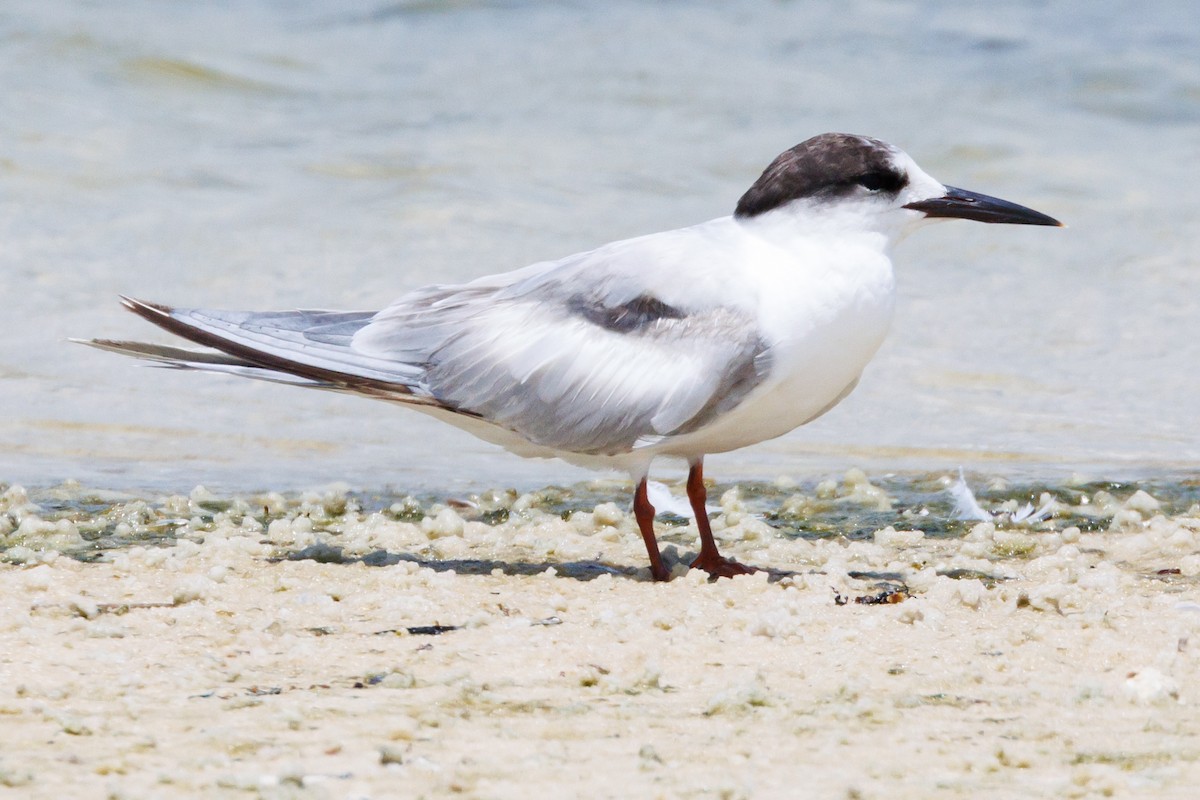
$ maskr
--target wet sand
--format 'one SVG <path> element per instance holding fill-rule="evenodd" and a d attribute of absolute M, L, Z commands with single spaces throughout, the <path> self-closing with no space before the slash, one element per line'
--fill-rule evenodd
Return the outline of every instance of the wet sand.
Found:
<path fill-rule="evenodd" d="M 806 797 L 829 798 L 1193 797 L 1200 782 L 1200 554 L 1200 507 L 1193 502 L 1194 483 L 1168 501 L 1136 487 L 1080 486 L 1033 498 L 1047 519 L 1012 522 L 1019 505 L 999 487 L 982 504 L 1002 511 L 994 522 L 946 522 L 947 508 L 903 500 L 855 472 L 839 483 L 714 492 L 715 526 L 725 554 L 777 571 L 711 583 L 683 565 L 695 550 L 695 528 L 676 518 L 658 523 L 675 579 L 653 584 L 620 483 L 528 494 L 497 492 L 456 504 L 400 497 L 378 502 L 341 490 L 295 495 L 125 497 L 70 486 L 34 493 L 8 486 L 0 512 L 0 782 L 13 797 Z M 802 520 L 838 519 L 850 535 Z"/>

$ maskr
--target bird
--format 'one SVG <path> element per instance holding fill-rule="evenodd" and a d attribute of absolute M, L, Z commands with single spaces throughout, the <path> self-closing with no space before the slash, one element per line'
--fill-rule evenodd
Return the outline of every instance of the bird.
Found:
<path fill-rule="evenodd" d="M 651 462 L 660 457 L 687 462 L 686 488 L 701 542 L 691 566 L 716 579 L 759 570 L 719 554 L 706 507 L 703 458 L 781 436 L 825 414 L 851 393 L 891 326 L 896 290 L 890 251 L 906 235 L 931 222 L 951 219 L 1061 227 L 1060 221 L 1016 203 L 939 183 L 897 147 L 867 136 L 827 132 L 805 140 L 777 156 L 739 199 L 732 214 L 687 227 L 616 241 L 591 250 L 454 285 L 432 285 L 410 291 L 379 311 L 233 311 L 169 306 L 121 296 L 126 309 L 203 349 L 107 339 L 80 340 L 85 344 L 147 360 L 159 366 L 228 374 L 383 399 L 427 414 L 523 457 L 556 457 L 587 468 L 626 471 L 634 483 L 633 510 L 655 580 L 670 580 L 656 540 L 647 484 Z"/>

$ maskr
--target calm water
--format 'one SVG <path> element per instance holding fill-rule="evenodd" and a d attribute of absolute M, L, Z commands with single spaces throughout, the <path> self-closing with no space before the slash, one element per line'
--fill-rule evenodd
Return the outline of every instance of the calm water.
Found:
<path fill-rule="evenodd" d="M 338 480 L 357 486 L 457 487 L 573 481 L 584 474 L 558 463 L 522 461 L 414 413 L 367 401 L 229 379 L 153 370 L 64 342 L 71 336 L 155 337 L 115 303 L 118 292 L 180 305 L 375 308 L 413 285 L 469 279 L 629 236 L 724 215 L 774 154 L 817 132 L 846 129 L 898 143 L 940 180 L 1025 203 L 1067 221 L 1066 231 L 949 224 L 915 235 L 895 254 L 901 295 L 895 330 L 855 394 L 827 417 L 778 441 L 712 459 L 709 472 L 725 480 L 820 473 L 854 462 L 874 469 L 948 470 L 962 463 L 989 471 L 1043 476 L 1186 473 L 1200 469 L 1200 180 L 1200 4 L 1089 2 L 604 3 L 366 2 L 6 2 L 0 10 L 0 263 L 5 303 L 0 335 L 0 481 L 47 484 L 70 478 L 109 487 L 296 487 Z"/>

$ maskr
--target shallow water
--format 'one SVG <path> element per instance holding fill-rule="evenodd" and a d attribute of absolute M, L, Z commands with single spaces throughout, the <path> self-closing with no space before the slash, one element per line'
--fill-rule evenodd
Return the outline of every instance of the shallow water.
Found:
<path fill-rule="evenodd" d="M 572 485 L 588 475 L 558 463 L 519 460 L 426 418 L 367 401 L 149 369 L 65 343 L 66 337 L 155 337 L 114 301 L 118 292 L 170 303 L 234 307 L 375 307 L 414 285 L 460 280 L 723 214 L 776 152 L 823 130 L 850 130 L 892 140 L 943 181 L 1023 202 L 1067 221 L 1067 230 L 994 228 L 961 223 L 921 232 L 895 254 L 901 294 L 895 329 L 855 394 L 828 416 L 782 439 L 711 460 L 709 474 L 723 480 L 820 477 L 860 463 L 875 475 L 888 470 L 947 471 L 962 463 L 1027 481 L 1188 475 L 1200 468 L 1200 437 L 1194 424 L 1200 387 L 1200 323 L 1191 306 L 1200 289 L 1196 126 L 1200 119 L 1200 8 L 1193 3 L 1009 3 L 1000 7 L 944 2 L 664 4 L 372 3 L 97 4 L 14 0 L 0 8 L 0 233 L 6 305 L 0 336 L 0 478 L 45 487 L 70 478 L 105 487 L 184 491 L 198 483 L 250 492 L 344 481 L 355 487 L 469 493 L 486 486 Z"/>
<path fill-rule="evenodd" d="M 71 483 L 34 489 L 0 485 L 0 562 L 39 562 L 60 554 L 86 561 L 109 559 L 127 548 L 171 546 L 182 540 L 203 541 L 207 533 L 221 526 L 260 532 L 277 546 L 276 557 L 338 562 L 364 559 L 370 563 L 415 560 L 468 573 L 489 571 L 495 563 L 477 543 L 458 559 L 437 558 L 438 547 L 415 547 L 411 552 L 361 551 L 362 532 L 399 522 L 417 524 L 432 540 L 460 534 L 440 531 L 447 509 L 457 526 L 478 521 L 496 530 L 504 541 L 534 536 L 571 538 L 562 528 L 546 531 L 547 520 L 558 518 L 591 531 L 610 515 L 614 539 L 636 553 L 641 544 L 631 515 L 623 513 L 631 487 L 620 481 L 599 480 L 564 486 L 551 486 L 524 493 L 505 488 L 458 496 L 429 492 L 398 494 L 386 491 L 355 491 L 344 485 L 292 493 L 224 494 L 197 487 L 187 494 L 147 495 L 94 489 Z M 882 529 L 920 531 L 926 539 L 962 540 L 982 520 L 961 515 L 949 487 L 955 476 L 940 474 L 890 474 L 871 480 L 861 470 L 851 469 L 837 480 L 756 482 L 710 487 L 710 505 L 717 530 L 736 526 L 749 515 L 766 524 L 747 535 L 751 540 L 874 541 Z M 1200 518 L 1200 481 L 1176 476 L 1146 482 L 1017 482 L 971 475 L 974 494 L 995 525 L 1032 534 L 1055 535 L 1072 527 L 1078 532 L 1137 530 L 1153 516 Z M 659 541 L 694 549 L 696 535 L 689 519 L 660 513 Z M 614 568 L 603 555 L 581 561 L 554 561 L 555 570 L 593 575 L 612 569 L 631 571 L 643 565 L 638 558 Z M 302 518 L 305 524 L 302 534 L 270 535 L 274 524 L 294 525 Z M 541 563 L 528 569 L 537 573 L 547 567 Z"/>

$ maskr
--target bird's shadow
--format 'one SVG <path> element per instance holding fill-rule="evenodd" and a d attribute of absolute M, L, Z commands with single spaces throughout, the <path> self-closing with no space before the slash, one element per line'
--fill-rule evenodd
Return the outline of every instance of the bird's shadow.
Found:
<path fill-rule="evenodd" d="M 385 567 L 407 562 L 438 572 L 452 572 L 462 575 L 489 575 L 497 571 L 508 576 L 530 576 L 542 574 L 551 569 L 560 577 L 580 581 L 590 581 L 605 575 L 633 581 L 652 582 L 649 571 L 631 566 L 620 567 L 594 560 L 559 562 L 508 561 L 493 559 L 428 559 L 409 553 L 394 553 L 381 549 L 362 555 L 347 555 L 341 547 L 323 543 L 318 543 L 271 559 L 275 561 L 295 561 L 312 560 L 320 563 L 341 564 L 361 564 L 371 567 Z M 664 560 L 670 565 L 677 562 L 688 563 L 695 557 L 695 553 L 678 553 L 672 546 L 663 549 Z M 758 568 L 768 574 L 768 582 L 772 583 L 801 574 L 793 571 Z"/>

